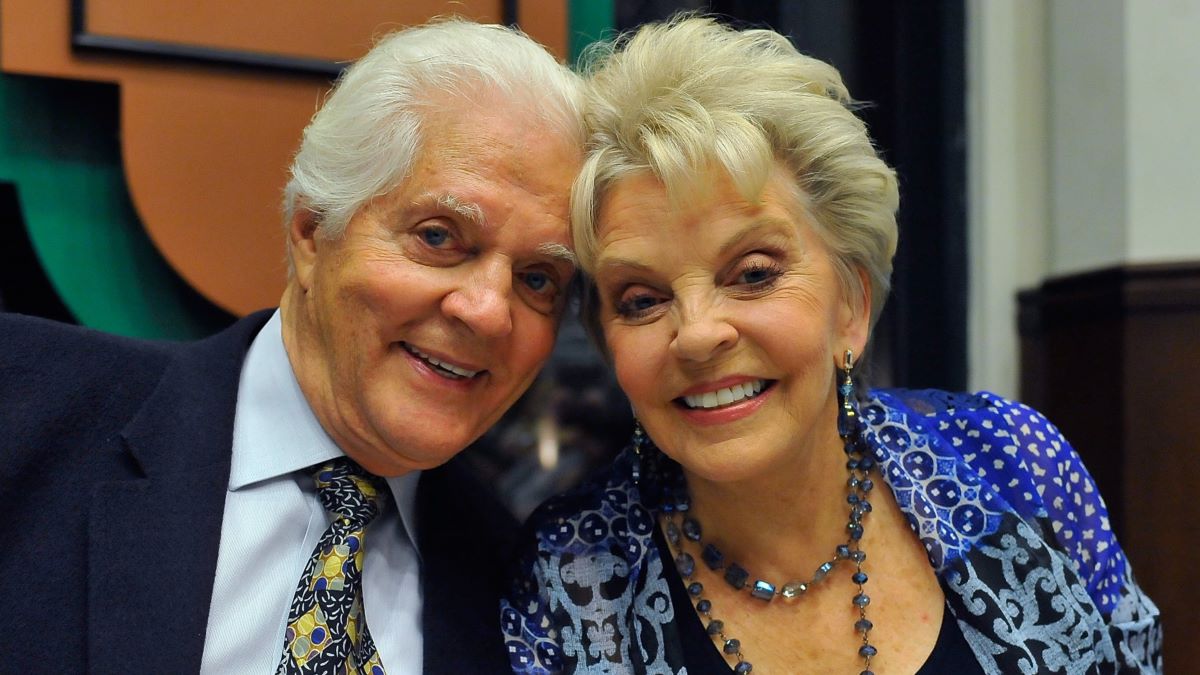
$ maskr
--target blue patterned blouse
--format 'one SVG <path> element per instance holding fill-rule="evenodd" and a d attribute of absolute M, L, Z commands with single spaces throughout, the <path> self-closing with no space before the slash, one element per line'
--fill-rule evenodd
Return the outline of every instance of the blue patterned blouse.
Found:
<path fill-rule="evenodd" d="M 988 393 L 969 395 L 936 391 L 876 390 L 862 406 L 863 434 L 910 525 L 923 542 L 946 595 L 948 605 L 984 673 L 1161 673 L 1161 627 L 1158 609 L 1135 583 L 1128 563 L 1109 526 L 1107 510 L 1080 458 L 1052 424 L 1031 408 Z M 672 624 L 674 612 L 660 554 L 652 541 L 655 513 L 632 478 L 637 457 L 627 448 L 606 471 L 587 484 L 542 505 L 525 527 L 531 536 L 517 580 L 502 607 L 502 625 L 512 666 L 516 673 L 685 673 Z"/>

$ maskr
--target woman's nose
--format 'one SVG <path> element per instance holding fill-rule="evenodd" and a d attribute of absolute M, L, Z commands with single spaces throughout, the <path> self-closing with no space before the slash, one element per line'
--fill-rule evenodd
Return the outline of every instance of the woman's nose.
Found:
<path fill-rule="evenodd" d="M 721 316 L 716 306 L 712 304 L 693 304 L 680 311 L 677 328 L 670 346 L 673 355 L 682 360 L 698 362 L 708 361 L 734 346 L 739 336 L 737 329 L 725 317 Z"/>

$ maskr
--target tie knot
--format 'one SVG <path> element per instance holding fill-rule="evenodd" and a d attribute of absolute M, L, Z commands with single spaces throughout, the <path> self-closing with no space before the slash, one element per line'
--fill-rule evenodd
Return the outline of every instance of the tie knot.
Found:
<path fill-rule="evenodd" d="M 347 519 L 356 527 L 364 527 L 379 513 L 388 493 L 386 485 L 382 479 L 368 472 L 351 459 L 344 457 L 321 464 L 313 474 L 319 497 L 326 510 Z"/>

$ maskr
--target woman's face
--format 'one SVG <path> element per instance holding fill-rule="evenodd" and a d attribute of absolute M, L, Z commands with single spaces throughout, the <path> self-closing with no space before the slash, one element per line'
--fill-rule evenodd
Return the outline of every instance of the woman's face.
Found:
<path fill-rule="evenodd" d="M 661 184 L 648 174 L 623 179 L 610 190 L 600 208 L 595 279 L 600 298 L 600 318 L 619 380 L 644 427 L 661 449 L 698 477 L 717 482 L 745 480 L 791 468 L 800 469 L 816 455 L 806 450 L 837 443 L 835 369 L 847 347 L 860 354 L 866 340 L 867 318 L 845 297 L 828 250 L 806 219 L 790 187 L 791 177 L 781 165 L 776 167 L 758 204 L 745 201 L 721 172 L 707 195 L 674 211 Z"/>

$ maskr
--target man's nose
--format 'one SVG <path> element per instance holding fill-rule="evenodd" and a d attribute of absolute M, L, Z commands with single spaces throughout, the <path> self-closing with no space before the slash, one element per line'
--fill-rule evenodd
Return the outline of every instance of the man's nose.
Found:
<path fill-rule="evenodd" d="M 512 330 L 512 309 L 511 298 L 513 290 L 512 270 L 505 261 L 481 261 L 468 270 L 460 282 L 445 297 L 442 304 L 443 311 L 447 316 L 459 320 L 477 335 L 490 338 L 507 336 Z"/>

